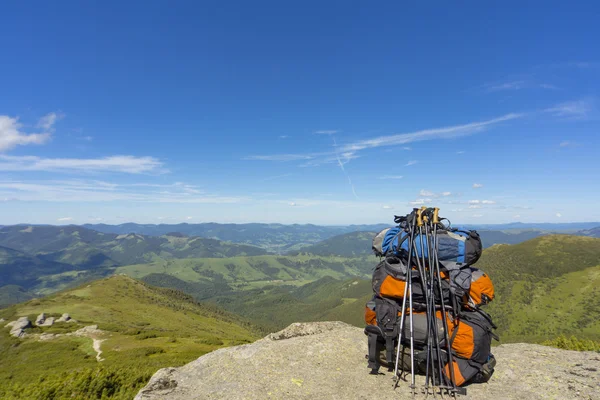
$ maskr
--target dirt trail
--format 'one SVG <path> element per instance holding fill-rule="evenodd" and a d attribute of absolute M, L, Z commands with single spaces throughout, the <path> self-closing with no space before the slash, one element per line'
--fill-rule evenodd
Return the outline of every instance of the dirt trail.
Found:
<path fill-rule="evenodd" d="M 100 339 L 92 338 L 93 342 L 93 347 L 94 349 L 97 353 L 96 358 L 98 362 L 104 361 L 104 359 L 100 357 L 102 353 L 101 348 L 101 343 L 106 339 Z"/>

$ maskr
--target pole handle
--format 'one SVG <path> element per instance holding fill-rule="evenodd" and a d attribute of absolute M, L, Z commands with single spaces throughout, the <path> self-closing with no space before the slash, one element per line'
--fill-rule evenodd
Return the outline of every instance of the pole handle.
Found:
<path fill-rule="evenodd" d="M 439 208 L 435 207 L 434 209 L 433 216 L 433 221 L 432 219 L 433 224 L 438 224 L 440 222 L 439 219 Z"/>
<path fill-rule="evenodd" d="M 417 226 L 419 227 L 423 226 L 423 221 L 422 214 L 423 208 L 419 209 L 416 209 L 417 222 Z"/>

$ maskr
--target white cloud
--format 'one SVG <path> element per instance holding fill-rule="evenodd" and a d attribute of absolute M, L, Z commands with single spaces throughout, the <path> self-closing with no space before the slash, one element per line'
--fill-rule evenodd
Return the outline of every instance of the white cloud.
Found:
<path fill-rule="evenodd" d="M 412 148 L 407 146 L 403 146 L 405 147 L 402 147 L 402 149 L 408 151 L 412 150 Z"/>
<path fill-rule="evenodd" d="M 188 216 L 184 219 L 188 220 L 192 220 L 194 218 L 192 216 Z"/>
<path fill-rule="evenodd" d="M 465 151 L 458 151 L 455 153 L 460 155 L 465 153 Z"/>
<path fill-rule="evenodd" d="M 465 210 L 461 209 L 453 209 L 450 211 L 455 212 L 462 212 Z"/>
<path fill-rule="evenodd" d="M 447 191 L 446 192 L 442 192 L 442 196 L 447 197 L 447 196 L 451 196 L 452 194 L 451 192 Z"/>
<path fill-rule="evenodd" d="M 0 152 L 2 152 L 10 150 L 17 146 L 33 144 L 41 145 L 47 142 L 51 136 L 51 132 L 33 133 L 28 134 L 22 131 L 22 124 L 18 123 L 18 118 L 12 118 L 8 116 L 0 115 Z"/>
<path fill-rule="evenodd" d="M 562 214 L 560 213 L 556 213 L 556 217 L 561 218 L 562 216 Z"/>
<path fill-rule="evenodd" d="M 62 218 L 58 218 L 57 221 L 60 222 L 72 221 L 74 219 L 71 217 L 60 217 Z"/>
<path fill-rule="evenodd" d="M 470 200 L 469 199 L 468 204 L 479 204 L 481 203 L 480 200 Z"/>
<path fill-rule="evenodd" d="M 474 209 L 479 209 L 483 206 L 476 204 L 472 204 L 467 208 Z"/>
<path fill-rule="evenodd" d="M 399 175 L 384 175 L 379 177 L 376 179 L 387 180 L 398 180 L 403 178 L 403 176 Z"/>
<path fill-rule="evenodd" d="M 482 132 L 495 125 L 524 117 L 527 114 L 510 113 L 497 118 L 479 122 L 474 122 L 465 124 L 439 128 L 428 129 L 407 133 L 376 137 L 342 145 L 337 150 L 341 153 L 350 153 L 354 155 L 356 152 L 373 148 L 407 144 L 420 141 L 424 141 L 438 139 L 449 139 L 471 135 Z M 254 155 L 245 157 L 246 160 L 279 161 L 294 161 L 311 160 L 322 157 L 328 157 L 335 156 L 336 151 L 327 151 L 325 152 L 320 152 L 300 154 Z M 333 131 L 319 131 L 325 132 L 336 133 Z M 318 164 L 316 161 L 310 165 Z"/>
<path fill-rule="evenodd" d="M 558 87 L 554 85 L 545 83 L 542 83 L 538 85 L 539 88 L 551 90 L 558 90 Z"/>
<path fill-rule="evenodd" d="M 164 163 L 153 157 L 139 157 L 128 155 L 109 156 L 104 158 L 88 159 L 62 158 L 44 158 L 33 156 L 14 156 L 0 155 L 0 171 L 45 171 L 68 172 L 117 172 L 134 174 L 149 173 L 160 173 L 167 172 L 162 168 Z"/>
<path fill-rule="evenodd" d="M 513 218 L 514 219 L 522 218 L 521 217 L 521 215 L 517 214 L 518 215 L 514 215 Z"/>
<path fill-rule="evenodd" d="M 474 218 L 478 218 L 483 217 L 483 214 L 474 214 L 472 215 Z"/>
<path fill-rule="evenodd" d="M 392 209 L 394 207 L 387 205 L 385 205 L 381 208 L 388 210 L 388 209 Z"/>
<path fill-rule="evenodd" d="M 432 199 L 428 198 L 421 198 L 410 202 L 408 202 L 412 205 L 423 205 L 428 204 L 432 202 Z"/>
<path fill-rule="evenodd" d="M 583 119 L 587 117 L 591 113 L 593 105 L 591 99 L 582 99 L 582 100 L 566 102 L 562 103 L 550 108 L 545 109 L 544 111 L 551 114 L 556 117 L 560 118 L 575 119 Z"/>
<path fill-rule="evenodd" d="M 44 131 L 51 132 L 53 129 L 53 127 L 57 121 L 63 118 L 64 117 L 60 114 L 56 114 L 58 113 L 51 112 L 46 115 L 39 120 L 37 126 L 38 128 L 42 128 Z"/>
<path fill-rule="evenodd" d="M 492 200 L 484 200 L 483 199 L 482 204 L 489 204 L 487 205 L 495 204 L 496 202 Z"/>
<path fill-rule="evenodd" d="M 331 135 L 335 134 L 339 132 L 338 130 L 319 130 L 314 132 L 316 134 L 327 135 Z"/>
<path fill-rule="evenodd" d="M 471 186 L 476 189 L 478 188 L 482 188 L 484 185 L 479 183 L 475 183 Z"/>
<path fill-rule="evenodd" d="M 426 190 L 422 189 L 419 193 L 419 196 L 430 197 L 434 196 L 435 194 L 433 192 Z"/>
<path fill-rule="evenodd" d="M 293 206 L 292 207 L 296 206 L 296 203 L 294 202 L 289 202 L 289 206 Z"/>
<path fill-rule="evenodd" d="M 290 137 L 287 135 L 280 135 L 279 138 L 282 139 L 286 139 Z"/>
<path fill-rule="evenodd" d="M 410 166 L 414 165 L 418 163 L 419 162 L 415 160 L 411 160 L 410 162 L 409 160 L 405 166 Z"/>

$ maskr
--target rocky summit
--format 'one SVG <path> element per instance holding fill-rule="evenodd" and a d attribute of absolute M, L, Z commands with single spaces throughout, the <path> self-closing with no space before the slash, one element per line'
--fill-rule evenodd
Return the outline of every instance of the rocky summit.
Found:
<path fill-rule="evenodd" d="M 205 355 L 180 368 L 165 368 L 158 371 L 138 394 L 135 400 L 164 399 L 182 400 L 201 399 L 351 399 L 394 398 L 402 399 L 425 398 L 420 389 L 424 382 L 423 377 L 417 376 L 419 391 L 414 397 L 407 381 L 400 381 L 396 387 L 391 373 L 384 368 L 379 376 L 370 375 L 365 358 L 367 351 L 367 340 L 363 330 L 341 322 L 318 322 L 314 323 L 296 323 L 283 330 L 251 344 L 221 349 Z M 469 385 L 464 399 L 600 399 L 600 354 L 592 352 L 576 352 L 529 344 L 505 344 L 492 349 L 497 361 L 496 371 L 489 383 Z"/>

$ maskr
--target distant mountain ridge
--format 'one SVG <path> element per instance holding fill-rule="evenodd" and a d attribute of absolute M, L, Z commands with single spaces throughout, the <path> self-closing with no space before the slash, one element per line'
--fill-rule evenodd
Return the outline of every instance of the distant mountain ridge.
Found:
<path fill-rule="evenodd" d="M 218 258 L 222 257 L 263 255 L 268 253 L 263 249 L 249 245 L 224 242 L 209 238 L 189 237 L 177 234 L 171 236 L 165 235 L 159 237 L 136 234 L 114 234 L 98 232 L 79 226 L 42 226 L 19 225 L 0 227 L 0 305 L 5 304 L 13 295 L 8 295 L 3 287 L 9 285 L 15 285 L 27 290 L 42 292 L 54 291 L 68 284 L 75 284 L 80 281 L 92 280 L 111 274 L 117 266 L 145 263 L 173 258 L 204 257 Z M 11 288 L 11 294 L 17 293 L 15 288 Z"/>
<path fill-rule="evenodd" d="M 120 234 L 137 233 L 145 235 L 160 236 L 170 232 L 177 232 L 190 236 L 197 236 L 239 243 L 249 244 L 263 248 L 269 251 L 281 253 L 300 249 L 304 246 L 314 244 L 337 235 L 358 231 L 378 231 L 388 226 L 387 224 L 335 226 L 324 226 L 309 224 L 294 224 L 290 225 L 257 223 L 237 224 L 204 223 L 194 224 L 183 223 L 179 224 L 146 224 L 126 223 L 118 225 L 96 224 L 87 224 L 82 226 L 104 233 L 115 233 Z"/>

